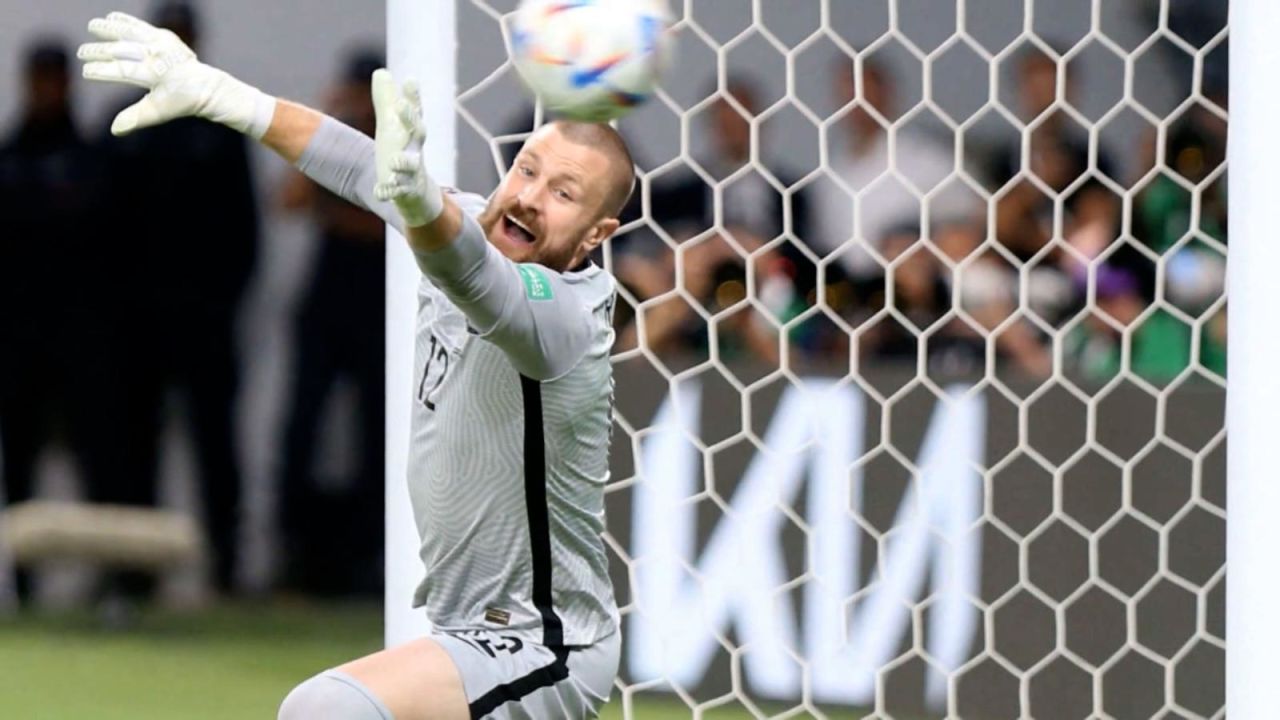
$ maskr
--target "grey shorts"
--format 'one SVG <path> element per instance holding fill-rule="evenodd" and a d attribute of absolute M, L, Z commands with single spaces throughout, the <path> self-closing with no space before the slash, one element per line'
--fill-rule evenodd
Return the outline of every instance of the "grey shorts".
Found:
<path fill-rule="evenodd" d="M 479 718 L 547 720 L 594 718 L 610 695 L 620 662 L 621 637 L 618 631 L 591 646 L 553 650 L 541 644 L 510 634 L 485 630 L 436 631 L 430 636 L 450 655 L 461 676 L 473 720 Z"/>

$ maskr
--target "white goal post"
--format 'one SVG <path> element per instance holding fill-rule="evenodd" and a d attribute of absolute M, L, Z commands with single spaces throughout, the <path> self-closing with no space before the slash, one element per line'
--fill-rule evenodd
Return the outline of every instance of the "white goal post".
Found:
<path fill-rule="evenodd" d="M 1233 238 L 1227 278 L 1233 303 L 1228 325 L 1231 344 L 1228 369 L 1227 422 L 1231 439 L 1228 447 L 1227 604 L 1226 710 L 1231 718 L 1260 718 L 1275 715 L 1276 703 L 1268 693 L 1272 654 L 1280 644 L 1280 619 L 1274 599 L 1280 594 L 1280 568 L 1274 560 L 1280 542 L 1280 443 L 1276 442 L 1275 429 L 1280 427 L 1280 376 L 1269 359 L 1280 353 L 1280 329 L 1275 320 L 1272 291 L 1280 265 L 1280 250 L 1272 212 L 1278 187 L 1274 174 L 1280 166 L 1280 140 L 1275 131 L 1275 119 L 1280 116 L 1280 86 L 1273 80 L 1280 63 L 1280 8 L 1265 0 L 1233 0 L 1231 4 L 1231 74 L 1229 162 L 1233 179 L 1229 208 Z"/>
<path fill-rule="evenodd" d="M 1280 425 L 1280 332 L 1266 298 L 1280 272 L 1280 248 L 1271 217 L 1280 140 L 1273 127 L 1280 116 L 1280 12 L 1270 0 L 1231 0 L 1229 166 L 1236 182 L 1228 199 L 1234 248 L 1225 272 L 1236 304 L 1228 316 L 1221 286 L 1190 310 L 1171 288 L 1181 249 L 1223 259 L 1226 237 L 1193 228 L 1226 178 L 1222 164 L 1193 180 L 1175 174 L 1171 144 L 1195 107 L 1225 125 L 1227 110 L 1205 90 L 1210 55 L 1226 54 L 1227 27 L 1189 43 L 1170 24 L 1174 0 L 669 0 L 676 17 L 676 65 L 658 96 L 621 122 L 640 172 L 640 215 L 603 254 L 606 268 L 618 270 L 624 244 L 640 237 L 675 276 L 665 291 L 643 293 L 629 282 L 620 293 L 619 314 L 633 316 L 632 341 L 615 359 L 618 390 L 606 538 L 623 616 L 624 658 L 614 698 L 628 717 L 644 717 L 650 696 L 697 717 L 720 707 L 755 716 L 984 717 L 1272 717 L 1270 657 L 1279 650 L 1280 444 L 1270 437 Z M 734 335 L 733 312 L 765 313 L 773 291 L 752 266 L 783 244 L 801 245 L 799 200 L 838 172 L 840 105 L 826 98 L 836 53 L 886 69 L 903 108 L 882 120 L 890 132 L 941 131 L 953 172 L 932 189 L 905 185 L 931 209 L 951 182 L 981 203 L 985 238 L 963 261 L 947 261 L 940 217 L 921 209 L 916 246 L 878 261 L 891 278 L 924 252 L 956 279 L 978 270 L 981 251 L 1015 281 L 1012 313 L 984 330 L 986 368 L 952 377 L 928 363 L 927 348 L 947 320 L 967 321 L 971 287 L 955 279 L 950 313 L 928 327 L 914 327 L 895 307 L 898 280 L 888 281 L 880 310 L 828 322 L 849 335 L 849 360 L 821 366 L 794 359 L 805 325 L 839 313 L 835 292 L 819 293 L 797 314 L 769 319 L 781 351 L 774 365 L 745 362 L 719 343 Z M 1067 113 L 1087 139 L 1090 173 L 1119 202 L 1120 228 L 1106 242 L 1132 246 L 1155 278 L 1154 298 L 1126 327 L 1101 306 L 1108 249 L 1080 260 L 1083 306 L 1075 316 L 1041 320 L 1033 272 L 1048 264 L 1049 250 L 1017 258 L 996 240 L 997 209 L 1029 159 L 1003 188 L 973 180 L 973 158 L 1001 138 L 984 123 L 1004 126 L 1028 154 L 1038 122 L 1015 118 L 1017 66 L 1027 47 L 1048 52 L 1059 70 L 1054 108 Z M 387 0 L 388 58 L 393 73 L 422 82 L 431 170 L 440 183 L 486 193 L 503 169 L 504 152 L 529 132 L 498 24 L 518 0 Z M 405 480 L 418 272 L 403 242 L 392 232 L 387 264 L 386 643 L 410 641 L 429 626 L 409 600 L 423 570 Z M 693 289 L 694 254 L 729 232 L 728 187 L 752 172 L 764 174 L 789 204 L 776 239 L 737 249 L 747 269 L 719 286 L 732 298 L 712 308 Z M 748 167 L 719 177 L 703 165 L 717 103 L 743 77 L 759 80 Z M 1187 232 L 1165 248 L 1144 248 L 1134 228 L 1144 195 L 1165 175 L 1191 198 Z M 1161 313 L 1187 329 L 1187 366 L 1157 382 L 1138 369 L 1137 328 Z M 683 235 L 657 218 L 656 196 L 683 172 L 711 187 L 707 229 Z M 647 338 L 667 302 L 686 302 L 690 324 L 706 325 L 704 355 L 680 365 Z M 1077 373 L 1073 334 L 1093 320 L 1119 337 L 1115 373 L 1089 384 Z M 917 345 L 909 368 L 888 373 L 856 352 L 874 325 L 906 326 Z M 996 366 L 1016 325 L 1026 324 L 1050 358 L 1044 376 L 1021 385 Z M 1213 322 L 1226 317 L 1231 385 L 1201 357 Z M 1053 198 L 1048 244 L 1067 255 L 1065 206 L 1083 179 Z M 1103 170 L 1104 152 L 1135 155 L 1150 129 L 1152 166 Z M 1160 70 L 1172 89 L 1142 86 L 1166 50 L 1187 60 Z M 838 251 L 809 253 L 820 277 L 840 263 Z M 867 106 L 865 79 L 854 102 Z"/>
<path fill-rule="evenodd" d="M 417 291 L 420 274 L 407 245 L 394 230 L 388 229 L 386 292 L 386 455 L 385 638 L 389 647 L 420 636 L 430 627 L 422 611 L 411 608 L 410 601 L 423 572 L 418 555 L 419 540 L 410 505 L 406 482 L 414 342 Z M 452 99 L 455 94 L 456 30 L 454 0 L 387 0 L 387 55 L 389 68 L 398 79 L 417 77 L 424 99 L 425 124 L 431 149 L 427 159 L 428 169 L 442 186 L 454 185 L 456 174 L 456 122 Z"/>

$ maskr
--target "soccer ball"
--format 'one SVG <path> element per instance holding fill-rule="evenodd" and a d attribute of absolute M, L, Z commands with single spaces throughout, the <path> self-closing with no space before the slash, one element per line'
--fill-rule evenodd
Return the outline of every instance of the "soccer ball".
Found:
<path fill-rule="evenodd" d="M 649 97 L 655 89 L 671 45 L 667 31 L 671 20 L 665 0 L 522 0 L 511 21 L 510 32 L 512 59 L 520 76 L 549 111 L 577 120 L 601 123 L 621 116 Z"/>

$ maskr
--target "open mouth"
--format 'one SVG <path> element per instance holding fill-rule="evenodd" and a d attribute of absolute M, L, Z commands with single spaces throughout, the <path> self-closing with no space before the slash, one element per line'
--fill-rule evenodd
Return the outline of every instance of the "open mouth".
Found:
<path fill-rule="evenodd" d="M 528 227 L 509 215 L 504 215 L 501 222 L 504 235 L 510 240 L 518 244 L 525 245 L 532 245 L 536 239 L 533 233 Z"/>

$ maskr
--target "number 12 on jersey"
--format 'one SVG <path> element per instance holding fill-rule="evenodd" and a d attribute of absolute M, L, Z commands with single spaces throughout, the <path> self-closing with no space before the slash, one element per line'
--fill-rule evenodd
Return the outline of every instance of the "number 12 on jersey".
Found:
<path fill-rule="evenodd" d="M 430 410 L 434 411 L 437 408 L 433 399 L 448 372 L 450 356 L 446 347 L 432 334 L 430 338 L 430 346 L 425 363 L 417 394 L 418 401 L 422 403 Z"/>

